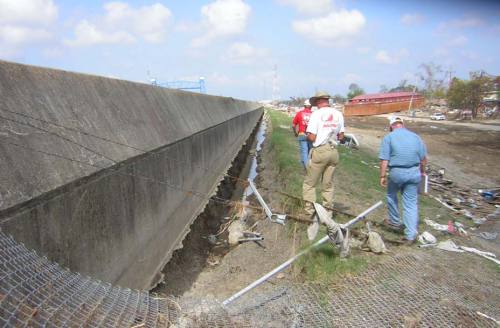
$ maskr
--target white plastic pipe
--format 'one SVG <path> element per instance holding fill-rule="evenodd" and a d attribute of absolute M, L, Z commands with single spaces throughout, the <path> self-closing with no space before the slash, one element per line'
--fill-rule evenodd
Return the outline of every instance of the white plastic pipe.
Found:
<path fill-rule="evenodd" d="M 264 282 L 273 276 L 286 268 L 290 265 L 297 259 L 308 252 L 312 249 L 324 243 L 329 240 L 329 236 L 325 236 L 319 240 L 308 248 L 302 251 L 291 258 L 277 267 L 260 278 L 222 302 L 222 305 L 225 306 L 229 304 L 238 298 Z M 344 228 L 347 228 L 361 220 L 368 214 L 383 204 L 382 201 L 379 201 L 350 221 L 343 225 Z"/>

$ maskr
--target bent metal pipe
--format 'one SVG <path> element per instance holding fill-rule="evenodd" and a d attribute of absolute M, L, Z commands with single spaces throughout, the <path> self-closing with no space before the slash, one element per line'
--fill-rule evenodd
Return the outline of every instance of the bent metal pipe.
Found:
<path fill-rule="evenodd" d="M 280 265 L 260 278 L 241 290 L 222 302 L 223 307 L 228 305 L 235 300 L 266 281 L 292 264 L 296 260 L 303 255 L 304 255 L 314 248 L 315 248 L 329 240 L 329 236 L 325 236 L 319 240 L 308 248 L 304 250 Z M 351 220 L 342 226 L 344 228 L 348 228 L 361 220 L 365 218 L 365 216 L 382 205 L 382 201 L 380 201 L 370 207 L 360 214 L 355 218 Z"/>

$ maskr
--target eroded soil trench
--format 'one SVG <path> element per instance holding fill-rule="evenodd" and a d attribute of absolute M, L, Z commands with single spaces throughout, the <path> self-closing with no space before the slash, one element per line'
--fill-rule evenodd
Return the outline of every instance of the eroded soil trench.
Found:
<path fill-rule="evenodd" d="M 176 296 L 181 296 L 190 290 L 199 278 L 201 273 L 218 265 L 222 259 L 231 249 L 227 241 L 228 234 L 227 230 L 221 234 L 221 226 L 228 223 L 228 218 L 234 213 L 235 209 L 233 205 L 228 205 L 211 201 L 190 227 L 190 231 L 183 242 L 183 247 L 175 251 L 171 259 L 162 271 L 164 278 L 163 282 L 153 289 L 153 292 Z M 257 156 L 265 137 L 267 123 L 263 118 L 256 127 L 247 142 L 242 148 L 233 162 L 224 179 L 219 186 L 216 197 L 238 202 L 252 194 L 251 189 L 245 186 L 244 181 L 248 178 L 254 180 L 257 175 Z M 231 177 L 238 177 L 237 180 Z"/>

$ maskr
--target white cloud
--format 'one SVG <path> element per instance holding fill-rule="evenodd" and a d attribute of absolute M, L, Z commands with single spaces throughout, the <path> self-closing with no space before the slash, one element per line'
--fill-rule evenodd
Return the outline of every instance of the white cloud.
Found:
<path fill-rule="evenodd" d="M 228 76 L 217 72 L 212 72 L 207 78 L 208 82 L 209 80 L 210 85 L 230 85 L 234 83 L 234 80 L 229 77 Z"/>
<path fill-rule="evenodd" d="M 401 59 L 408 56 L 409 55 L 409 51 L 407 49 L 403 48 L 397 52 L 392 54 L 385 50 L 381 50 L 376 53 L 375 58 L 376 61 L 385 64 L 395 64 L 399 63 Z"/>
<path fill-rule="evenodd" d="M 171 11 L 166 7 L 159 3 L 154 4 L 150 6 L 145 6 L 135 9 L 131 8 L 128 4 L 119 2 L 106 3 L 105 7 L 107 14 L 106 19 L 110 26 L 119 26 L 123 28 L 129 26 L 133 32 L 149 42 L 156 43 L 163 41 L 166 35 L 167 30 L 167 26 L 172 15 Z"/>
<path fill-rule="evenodd" d="M 347 10 L 344 9 L 331 12 L 325 16 L 317 18 L 294 21 L 292 25 L 295 31 L 305 37 L 323 45 L 342 45 L 347 43 L 360 32 L 363 27 L 365 26 L 366 20 L 362 13 L 357 10 Z"/>
<path fill-rule="evenodd" d="M 410 26 L 413 25 L 417 25 L 423 22 L 424 18 L 422 15 L 418 14 L 404 14 L 401 18 L 401 23 L 404 25 Z"/>
<path fill-rule="evenodd" d="M 71 40 L 66 40 L 65 43 L 70 46 L 87 46 L 99 44 L 111 44 L 126 43 L 130 43 L 135 41 L 134 37 L 128 33 L 123 31 L 109 32 L 104 32 L 100 30 L 94 25 L 83 19 L 75 28 L 75 38 Z"/>
<path fill-rule="evenodd" d="M 319 15 L 328 12 L 332 10 L 332 4 L 331 0 L 278 0 L 278 3 L 291 6 L 301 14 L 310 15 Z"/>
<path fill-rule="evenodd" d="M 366 54 L 370 52 L 371 52 L 372 49 L 369 47 L 359 47 L 355 49 L 357 50 L 356 51 L 360 54 Z"/>
<path fill-rule="evenodd" d="M 451 51 L 453 47 L 457 48 L 460 47 L 464 47 L 468 42 L 468 38 L 462 35 L 460 35 L 455 37 L 451 38 L 444 42 L 438 47 L 434 49 L 434 55 L 438 57 L 448 57 L 452 51 Z M 454 49 L 453 52 L 457 52 Z"/>
<path fill-rule="evenodd" d="M 387 64 L 389 64 L 393 63 L 393 58 L 389 56 L 389 54 L 384 50 L 380 50 L 382 51 L 378 51 L 375 57 L 375 59 L 379 62 Z"/>
<path fill-rule="evenodd" d="M 205 46 L 215 39 L 238 35 L 244 32 L 251 12 L 251 7 L 242 0 L 217 0 L 201 8 L 202 24 L 207 33 L 197 38 L 192 41 L 192 46 L 197 47 Z"/>
<path fill-rule="evenodd" d="M 468 41 L 467 37 L 461 35 L 456 37 L 455 37 L 447 41 L 446 44 L 447 47 L 457 47 L 464 46 Z"/>
<path fill-rule="evenodd" d="M 482 19 L 481 19 L 477 17 L 467 17 L 460 19 L 456 19 L 440 23 L 437 28 L 438 32 L 444 32 L 448 30 L 457 29 L 466 29 L 479 27 L 486 24 L 485 23 Z"/>
<path fill-rule="evenodd" d="M 5 58 L 14 57 L 26 47 L 31 45 L 44 43 L 52 38 L 51 26 L 57 18 L 58 10 L 52 0 L 19 0 L 15 1 L 9 0 L 0 0 L 0 57 Z"/>
<path fill-rule="evenodd" d="M 476 52 L 470 51 L 462 51 L 460 54 L 466 59 L 468 60 L 475 61 L 479 59 L 481 57 Z"/>
<path fill-rule="evenodd" d="M 226 56 L 222 59 L 226 59 L 233 63 L 238 64 L 249 64 L 254 62 L 267 56 L 270 52 L 266 49 L 260 48 L 256 48 L 247 43 L 241 42 L 236 42 L 231 45 Z"/>
<path fill-rule="evenodd" d="M 446 47 L 436 47 L 438 48 L 434 49 L 434 55 L 438 57 L 445 57 L 449 55 L 449 49 Z"/>
<path fill-rule="evenodd" d="M 64 42 L 70 46 L 89 46 L 99 44 L 107 44 L 130 43 L 140 39 L 152 43 L 159 43 L 164 41 L 166 37 L 168 28 L 172 15 L 171 11 L 166 7 L 159 3 L 148 6 L 133 8 L 128 4 L 123 2 L 110 2 L 103 5 L 106 12 L 104 16 L 97 18 L 94 23 L 84 19 L 79 22 L 75 28 L 75 37 Z"/>
<path fill-rule="evenodd" d="M 51 38 L 51 34 L 44 29 L 40 29 L 21 26 L 9 25 L 0 26 L 0 40 L 8 44 L 15 45 L 20 45 L 39 42 L 47 40 Z"/>
<path fill-rule="evenodd" d="M 58 13 L 58 9 L 52 0 L 0 0 L 0 24 L 17 24 L 40 25 L 50 25 L 57 17 Z"/>
<path fill-rule="evenodd" d="M 362 81 L 362 77 L 357 74 L 353 73 L 348 73 L 342 77 L 341 82 L 346 83 L 344 84 L 353 83 L 357 83 Z"/>

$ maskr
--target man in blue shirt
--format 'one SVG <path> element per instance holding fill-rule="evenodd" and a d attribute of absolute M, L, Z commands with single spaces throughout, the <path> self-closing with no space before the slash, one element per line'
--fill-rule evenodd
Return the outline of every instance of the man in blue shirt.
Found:
<path fill-rule="evenodd" d="M 387 188 L 387 202 L 389 218 L 387 225 L 396 229 L 402 229 L 399 211 L 397 193 L 401 192 L 402 203 L 403 207 L 403 222 L 405 229 L 405 244 L 412 244 L 416 239 L 418 231 L 418 187 L 421 180 L 421 177 L 425 175 L 426 160 L 426 146 L 418 135 L 406 129 L 401 117 L 390 117 L 390 133 L 384 137 L 380 149 L 379 157 L 381 161 L 380 166 L 380 185 Z M 391 171 L 388 181 L 386 176 L 387 168 Z"/>

